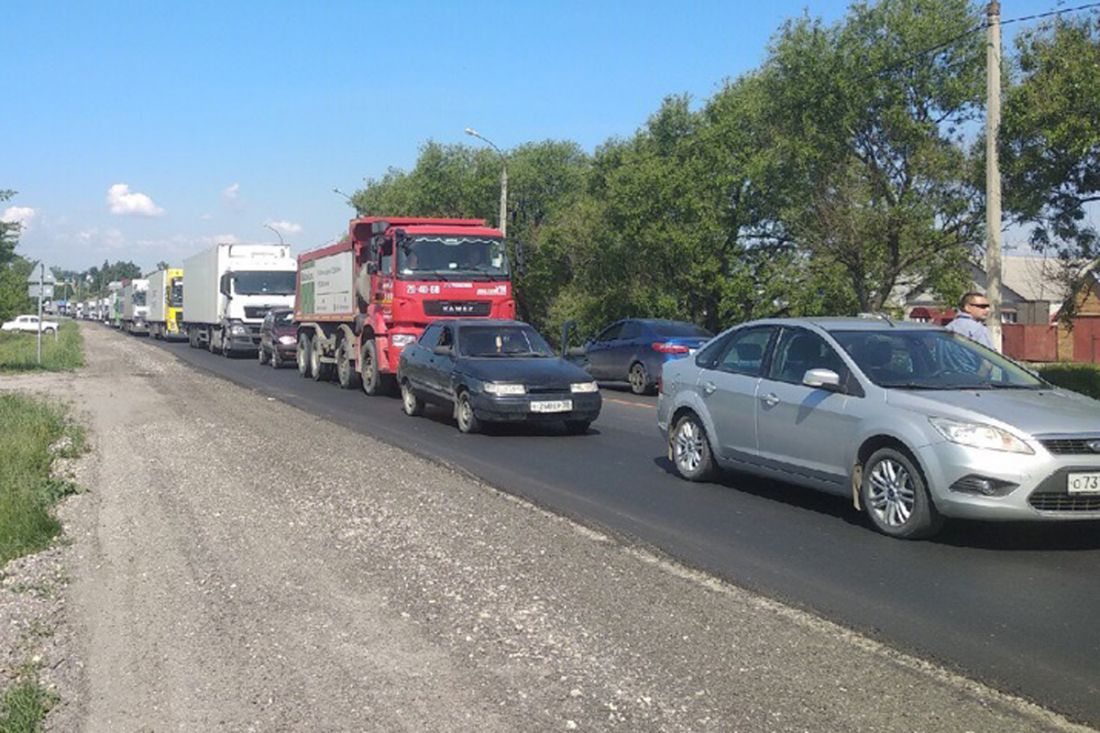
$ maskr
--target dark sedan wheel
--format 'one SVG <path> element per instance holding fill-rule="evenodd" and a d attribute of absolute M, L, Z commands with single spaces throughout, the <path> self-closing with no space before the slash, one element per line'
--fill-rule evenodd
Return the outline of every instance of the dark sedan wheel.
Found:
<path fill-rule="evenodd" d="M 864 508 L 875 527 L 881 532 L 893 537 L 907 539 L 919 539 L 931 536 L 939 530 L 943 521 L 930 498 L 922 475 L 911 459 L 902 452 L 894 448 L 887 447 L 876 451 L 863 466 L 861 489 L 861 498 Z"/>
<path fill-rule="evenodd" d="M 275 369 L 280 369 L 285 365 L 285 361 L 278 348 L 273 346 L 270 357 L 270 365 Z"/>
<path fill-rule="evenodd" d="M 650 390 L 649 378 L 644 365 L 640 363 L 635 363 L 630 369 L 628 376 L 628 380 L 632 392 L 637 395 L 642 395 L 647 394 Z"/>
<path fill-rule="evenodd" d="M 424 402 L 415 393 L 409 385 L 407 381 L 401 382 L 401 394 L 403 411 L 409 416 L 413 417 L 420 416 L 424 410 Z"/>
<path fill-rule="evenodd" d="M 670 456 L 680 476 L 690 481 L 704 481 L 709 479 L 715 474 L 715 467 L 707 435 L 698 417 L 693 414 L 686 414 L 677 421 L 670 434 Z"/>
<path fill-rule="evenodd" d="M 479 432 L 480 427 L 480 422 L 474 413 L 471 400 L 468 392 L 463 391 L 459 394 L 456 406 L 456 420 L 460 431 L 467 434 Z"/>

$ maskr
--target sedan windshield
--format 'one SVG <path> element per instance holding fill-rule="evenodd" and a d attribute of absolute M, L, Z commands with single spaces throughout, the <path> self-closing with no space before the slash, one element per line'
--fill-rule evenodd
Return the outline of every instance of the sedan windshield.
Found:
<path fill-rule="evenodd" d="M 295 292 L 296 273 L 284 271 L 243 271 L 234 273 L 234 293 L 241 295 L 257 295 L 261 294 L 278 295 L 289 295 Z"/>
<path fill-rule="evenodd" d="M 508 267 L 503 243 L 500 239 L 480 237 L 453 237 L 437 235 L 421 235 L 405 240 L 398 249 L 398 273 L 408 279 L 424 276 L 449 279 L 451 275 L 469 279 L 508 279 Z"/>
<path fill-rule="evenodd" d="M 554 354 L 543 338 L 534 329 L 517 326 L 473 326 L 461 328 L 459 332 L 459 350 L 461 355 L 471 357 L 552 357 Z"/>
<path fill-rule="evenodd" d="M 971 389 L 1038 389 L 1048 385 L 1013 362 L 965 337 L 943 330 L 877 331 L 833 331 L 832 335 L 854 360 L 866 376 L 881 387 L 938 390 Z"/>

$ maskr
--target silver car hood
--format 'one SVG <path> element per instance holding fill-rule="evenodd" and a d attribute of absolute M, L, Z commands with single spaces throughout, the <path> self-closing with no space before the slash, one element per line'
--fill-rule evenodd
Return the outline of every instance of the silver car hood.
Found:
<path fill-rule="evenodd" d="M 1055 388 L 1038 390 L 972 390 L 926 391 L 891 389 L 887 391 L 887 402 L 931 416 L 968 418 L 978 421 L 996 421 L 1033 435 L 1053 433 L 1076 433 L 1100 434 L 1100 402 L 1074 392 Z"/>

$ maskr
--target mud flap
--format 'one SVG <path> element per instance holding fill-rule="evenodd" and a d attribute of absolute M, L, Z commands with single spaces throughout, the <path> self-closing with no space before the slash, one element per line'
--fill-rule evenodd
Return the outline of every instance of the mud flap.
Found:
<path fill-rule="evenodd" d="M 862 476 L 863 468 L 861 464 L 857 464 L 853 467 L 852 474 L 852 498 L 854 507 L 858 511 L 862 511 L 860 499 L 860 490 L 862 482 Z"/>

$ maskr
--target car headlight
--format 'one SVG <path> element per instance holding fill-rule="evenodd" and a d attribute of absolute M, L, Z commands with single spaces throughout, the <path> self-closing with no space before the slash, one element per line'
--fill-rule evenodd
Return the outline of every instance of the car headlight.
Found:
<path fill-rule="evenodd" d="M 414 342 L 417 337 L 412 334 L 393 334 L 390 338 L 391 344 L 395 347 L 402 348 Z"/>
<path fill-rule="evenodd" d="M 587 382 L 572 383 L 570 388 L 572 393 L 594 393 L 598 391 L 598 384 L 594 381 Z"/>
<path fill-rule="evenodd" d="M 987 424 L 965 422 L 946 418 L 930 417 L 929 421 L 944 438 L 951 442 L 975 448 L 1027 454 L 1033 454 L 1034 450 L 1018 437 L 1002 429 Z"/>
<path fill-rule="evenodd" d="M 526 387 L 520 384 L 485 383 L 484 389 L 487 393 L 500 396 L 505 395 L 522 395 L 526 394 Z"/>
<path fill-rule="evenodd" d="M 234 324 L 230 326 L 230 333 L 234 335 L 248 335 L 249 331 L 247 327 L 241 324 Z"/>
<path fill-rule="evenodd" d="M 288 335 L 283 335 L 278 338 L 279 343 L 283 345 L 295 345 L 296 341 L 295 337 Z"/>

